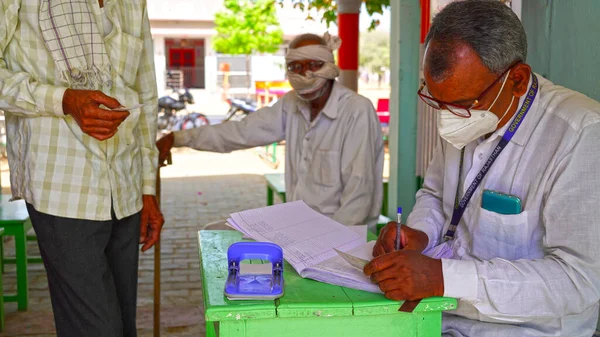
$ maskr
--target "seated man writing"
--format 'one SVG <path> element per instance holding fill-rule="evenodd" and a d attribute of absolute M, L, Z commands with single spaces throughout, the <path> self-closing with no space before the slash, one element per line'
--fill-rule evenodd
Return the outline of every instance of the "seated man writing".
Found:
<path fill-rule="evenodd" d="M 289 92 L 272 106 L 263 108 L 249 115 L 240 122 L 230 122 L 170 133 L 157 142 L 162 163 L 172 147 L 188 146 L 198 150 L 224 152 L 265 145 L 286 140 L 285 181 L 288 201 L 302 200 L 315 210 L 345 225 L 374 225 L 380 213 L 383 194 L 382 177 L 384 155 L 382 135 L 377 116 L 370 101 L 338 83 L 335 79 L 339 74 L 339 69 L 334 63 L 333 51 L 339 47 L 340 39 L 326 34 L 323 38 L 313 34 L 303 34 L 291 41 L 286 58 L 288 79 L 294 90 Z"/>
<path fill-rule="evenodd" d="M 459 300 L 457 310 L 443 315 L 443 336 L 508 336 L 530 337 L 551 336 L 590 337 L 594 332 L 598 317 L 600 290 L 600 260 L 598 256 L 600 237 L 598 206 L 600 202 L 600 157 L 597 152 L 600 141 L 600 103 L 581 94 L 554 84 L 534 73 L 526 62 L 527 40 L 522 24 L 510 8 L 498 1 L 467 1 L 451 3 L 435 17 L 426 40 L 424 63 L 425 82 L 418 94 L 425 102 L 438 110 L 438 130 L 442 140 L 438 146 L 413 210 L 401 232 L 402 249 L 394 252 L 395 224 L 384 227 L 374 248 L 375 259 L 365 266 L 365 273 L 377 282 L 389 299 L 411 300 L 434 296 L 454 297 Z"/>

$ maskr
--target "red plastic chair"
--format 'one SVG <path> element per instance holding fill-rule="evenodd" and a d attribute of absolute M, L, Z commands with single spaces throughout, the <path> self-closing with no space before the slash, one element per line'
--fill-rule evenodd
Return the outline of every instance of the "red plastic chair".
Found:
<path fill-rule="evenodd" d="M 378 100 L 376 112 L 379 118 L 381 124 L 389 124 L 390 115 L 389 110 L 389 98 L 380 98 Z"/>

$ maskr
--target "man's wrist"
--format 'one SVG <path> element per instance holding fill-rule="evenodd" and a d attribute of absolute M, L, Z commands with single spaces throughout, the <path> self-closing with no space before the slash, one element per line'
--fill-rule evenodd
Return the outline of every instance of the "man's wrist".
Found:
<path fill-rule="evenodd" d="M 166 137 L 168 137 L 169 143 L 169 144 L 171 148 L 175 146 L 175 132 L 171 132 L 167 134 Z"/>
<path fill-rule="evenodd" d="M 423 246 L 423 251 L 431 248 L 436 245 L 438 238 L 436 237 L 437 227 L 430 219 L 426 218 L 415 219 L 413 216 L 414 212 L 413 212 L 407 221 L 407 225 L 413 229 L 424 233 L 424 236 L 417 238 Z"/>
<path fill-rule="evenodd" d="M 155 195 L 149 194 L 143 194 L 142 196 L 142 200 L 144 205 L 149 202 L 154 203 L 157 199 Z"/>
<path fill-rule="evenodd" d="M 72 89 L 68 88 L 64 91 L 64 93 L 62 99 L 62 111 L 65 116 L 70 114 L 69 111 L 68 107 L 67 109 L 68 103 L 69 99 L 70 100 Z"/>
<path fill-rule="evenodd" d="M 415 230 L 416 234 L 417 237 L 416 237 L 420 251 L 422 252 L 423 251 L 427 248 L 429 243 L 429 239 L 428 235 L 424 232 L 419 230 Z"/>

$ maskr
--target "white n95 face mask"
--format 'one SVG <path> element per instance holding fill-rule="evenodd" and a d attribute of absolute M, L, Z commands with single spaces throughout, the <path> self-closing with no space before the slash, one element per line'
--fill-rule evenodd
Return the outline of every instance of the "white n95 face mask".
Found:
<path fill-rule="evenodd" d="M 500 121 L 508 112 L 512 106 L 515 97 L 513 96 L 510 104 L 500 119 L 493 113 L 490 110 L 498 99 L 505 85 L 509 72 L 506 77 L 498 94 L 491 105 L 487 110 L 470 110 L 472 116 L 467 118 L 454 115 L 451 111 L 444 109 L 439 112 L 437 119 L 437 126 L 439 135 L 456 148 L 460 150 L 468 144 L 482 136 L 495 131 L 497 126 Z"/>

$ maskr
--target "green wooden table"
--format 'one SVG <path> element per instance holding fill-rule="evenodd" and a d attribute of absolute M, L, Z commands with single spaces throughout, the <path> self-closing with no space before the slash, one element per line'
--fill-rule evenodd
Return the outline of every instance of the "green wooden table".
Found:
<path fill-rule="evenodd" d="M 27 268 L 28 262 L 41 262 L 40 258 L 28 258 L 27 253 L 27 233 L 32 227 L 26 207 L 25 202 L 20 200 L 9 202 L 11 195 L 0 195 L 0 227 L 4 228 L 4 236 L 14 236 L 15 244 L 15 258 L 4 258 L 3 246 L 0 252 L 0 256 L 3 260 L 3 264 L 16 264 L 17 284 L 17 293 L 14 295 L 8 295 L 4 294 L 4 302 L 17 302 L 19 311 L 26 311 L 28 307 L 28 279 Z"/>
<path fill-rule="evenodd" d="M 390 301 L 382 295 L 355 290 L 301 278 L 287 262 L 284 269 L 285 293 L 283 297 L 274 301 L 229 301 L 223 294 L 224 283 L 227 277 L 227 267 L 226 252 L 230 245 L 241 240 L 241 234 L 235 231 L 198 231 L 207 337 L 216 336 L 217 329 L 220 337 L 255 337 L 278 336 L 351 337 L 375 336 L 380 337 L 441 336 L 441 311 L 456 309 L 456 300 L 448 298 L 426 298 L 418 305 L 413 313 L 397 312 L 403 301 Z"/>

